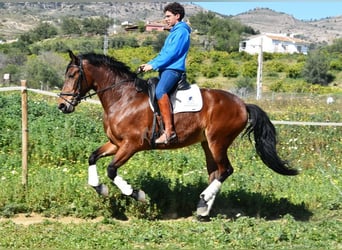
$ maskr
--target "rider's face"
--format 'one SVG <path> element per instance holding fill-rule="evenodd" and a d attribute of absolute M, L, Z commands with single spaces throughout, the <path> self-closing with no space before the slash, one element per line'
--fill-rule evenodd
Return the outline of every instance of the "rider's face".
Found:
<path fill-rule="evenodd" d="M 165 12 L 165 16 L 164 18 L 167 24 L 167 25 L 171 27 L 175 25 L 179 20 L 180 15 L 178 14 L 174 15 L 172 12 L 168 11 Z"/>

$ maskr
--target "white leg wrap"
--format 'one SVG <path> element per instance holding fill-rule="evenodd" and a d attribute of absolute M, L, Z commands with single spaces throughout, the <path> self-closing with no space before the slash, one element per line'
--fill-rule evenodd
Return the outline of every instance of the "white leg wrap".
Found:
<path fill-rule="evenodd" d="M 204 200 L 208 202 L 210 200 L 214 197 L 214 198 L 213 201 L 215 198 L 214 196 L 218 193 L 222 184 L 221 182 L 215 179 L 215 180 L 211 182 L 211 183 L 200 195 L 201 198 L 202 196 Z"/>
<path fill-rule="evenodd" d="M 120 189 L 123 194 L 127 195 L 131 195 L 133 193 L 133 189 L 131 185 L 126 182 L 123 178 L 117 175 L 114 179 L 114 181 L 113 181 L 116 186 Z"/>
<path fill-rule="evenodd" d="M 99 178 L 98 176 L 97 169 L 96 165 L 90 165 L 88 169 L 88 184 L 91 186 L 95 187 L 99 185 Z"/>
<path fill-rule="evenodd" d="M 204 211 L 200 214 L 198 215 L 203 216 L 208 216 L 215 200 L 216 196 L 217 195 L 213 195 L 211 199 L 208 201 L 207 202 L 207 207 L 206 211 Z"/>

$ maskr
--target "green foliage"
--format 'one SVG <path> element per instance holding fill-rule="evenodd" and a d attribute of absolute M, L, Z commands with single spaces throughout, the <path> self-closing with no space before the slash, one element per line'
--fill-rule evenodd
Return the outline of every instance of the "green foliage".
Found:
<path fill-rule="evenodd" d="M 294 79 L 301 78 L 302 76 L 302 74 L 304 67 L 303 63 L 297 63 L 295 64 L 289 65 L 286 70 L 287 77 Z"/>
<path fill-rule="evenodd" d="M 213 78 L 218 76 L 219 75 L 219 71 L 217 70 L 218 69 L 207 65 L 203 65 L 201 68 L 201 73 L 207 78 Z"/>
<path fill-rule="evenodd" d="M 246 89 L 247 91 L 251 91 L 255 89 L 255 83 L 252 78 L 248 77 L 240 77 L 242 78 L 238 78 L 236 82 L 236 87 L 239 89 Z"/>
<path fill-rule="evenodd" d="M 128 47 L 135 48 L 139 47 L 139 46 L 138 42 L 136 38 L 132 37 L 117 36 L 111 39 L 110 39 L 109 43 L 109 47 L 116 49 L 122 48 L 124 47 Z"/>
<path fill-rule="evenodd" d="M 325 47 L 325 49 L 328 53 L 332 54 L 330 53 L 341 53 L 342 49 L 342 39 L 340 38 L 336 39 L 335 39 L 332 44 Z"/>
<path fill-rule="evenodd" d="M 300 175 L 293 177 L 280 176 L 267 169 L 258 158 L 252 145 L 245 139 L 237 139 L 229 152 L 232 164 L 236 166 L 234 174 L 224 183 L 213 207 L 211 222 L 197 223 L 190 219 L 159 221 L 165 218 L 191 217 L 201 193 L 208 184 L 203 151 L 199 145 L 171 151 L 153 151 L 139 152 L 119 170 L 134 187 L 143 189 L 147 195 L 147 203 L 139 203 L 123 195 L 107 181 L 105 168 L 111 159 L 105 158 L 97 162 L 100 179 L 110 187 L 109 198 L 101 198 L 87 184 L 87 159 L 90 153 L 106 141 L 102 126 L 102 107 L 81 103 L 74 114 L 64 115 L 57 110 L 55 98 L 29 93 L 29 185 L 26 193 L 20 183 L 21 123 L 20 93 L 0 94 L 0 108 L 5 115 L 0 117 L 1 132 L 0 137 L 0 181 L 2 188 L 0 192 L 0 217 L 12 217 L 19 213 L 24 213 L 29 217 L 34 213 L 39 213 L 48 218 L 71 216 L 88 219 L 87 223 L 67 224 L 45 221 L 36 225 L 23 226 L 1 221 L 1 248 L 110 248 L 125 249 L 139 246 L 151 248 L 218 248 L 270 248 L 274 249 L 295 248 L 332 248 L 341 243 L 339 236 L 342 232 L 340 184 L 342 180 L 340 151 L 340 130 L 336 127 L 290 126 L 277 124 L 279 153 L 290 161 L 290 165 L 301 169 Z M 327 121 L 337 122 L 341 120 L 340 103 L 325 105 L 325 96 L 305 95 L 297 97 L 270 98 L 258 103 L 274 120 Z M 99 216 L 103 218 L 95 223 L 88 220 Z"/>
<path fill-rule="evenodd" d="M 58 68 L 64 61 L 58 56 L 49 54 L 45 54 L 38 56 L 33 56 L 29 57 L 26 63 L 24 68 L 24 72 L 22 72 L 24 79 L 28 80 L 28 86 L 31 88 L 41 89 L 43 85 L 47 89 L 57 87 L 61 87 L 63 83 L 63 74 L 60 68 Z"/>
<path fill-rule="evenodd" d="M 257 70 L 258 66 L 256 61 L 251 61 L 243 63 L 242 68 L 242 75 L 243 77 L 247 77 L 252 78 L 257 76 Z"/>
<path fill-rule="evenodd" d="M 215 15 L 215 13 L 208 11 L 210 12 L 201 12 L 195 15 L 190 17 L 190 21 L 193 28 L 195 30 L 200 34 L 208 36 L 207 40 L 213 41 L 213 47 L 215 50 L 231 52 L 232 51 L 237 51 L 239 47 L 239 43 L 241 39 L 242 34 L 257 34 L 251 27 L 245 26 L 238 22 L 228 18 L 220 18 Z"/>
<path fill-rule="evenodd" d="M 237 77 L 239 74 L 239 69 L 237 65 L 232 62 L 226 62 L 228 63 L 224 64 L 221 70 L 222 71 L 222 75 L 225 77 Z"/>
<path fill-rule="evenodd" d="M 62 19 L 61 29 L 63 33 L 64 34 L 68 35 L 72 34 L 76 34 L 78 35 L 82 34 L 82 30 L 81 26 L 80 21 L 79 21 L 74 18 L 70 18 L 66 17 Z"/>
<path fill-rule="evenodd" d="M 342 57 L 340 54 L 336 59 L 332 59 L 330 62 L 329 68 L 332 70 L 341 71 L 342 69 Z"/>
<path fill-rule="evenodd" d="M 281 73 L 279 72 L 284 72 L 286 68 L 286 66 L 283 62 L 279 61 L 272 61 L 274 60 L 267 62 L 264 64 L 264 67 L 268 70 L 272 72 L 276 72 Z"/>
<path fill-rule="evenodd" d="M 102 17 L 94 18 L 86 18 L 82 19 L 81 24 L 82 22 L 82 31 L 85 33 L 100 35 L 102 35 L 106 34 L 109 27 L 110 26 L 114 24 L 114 20 L 110 18 L 101 16 Z"/>
<path fill-rule="evenodd" d="M 20 36 L 19 41 L 26 45 L 49 38 L 56 36 L 58 33 L 56 27 L 46 22 L 41 22 L 38 26 L 31 31 L 27 32 L 24 34 Z"/>
<path fill-rule="evenodd" d="M 313 84 L 327 85 L 331 80 L 331 76 L 328 71 L 329 69 L 329 62 L 328 58 L 323 52 L 319 51 L 314 51 L 309 53 L 308 57 L 304 66 L 302 74 L 306 81 Z"/>
<path fill-rule="evenodd" d="M 164 42 L 168 34 L 165 32 L 161 32 L 160 34 L 159 32 L 155 41 L 153 41 L 152 46 L 155 53 L 159 52 L 162 48 L 164 44 Z"/>

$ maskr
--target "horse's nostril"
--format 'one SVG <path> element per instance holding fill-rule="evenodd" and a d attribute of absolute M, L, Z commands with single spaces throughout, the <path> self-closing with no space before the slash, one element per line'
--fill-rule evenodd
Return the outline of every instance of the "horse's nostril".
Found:
<path fill-rule="evenodd" d="M 64 103 L 60 103 L 58 106 L 58 109 L 62 111 L 65 110 L 66 106 Z"/>

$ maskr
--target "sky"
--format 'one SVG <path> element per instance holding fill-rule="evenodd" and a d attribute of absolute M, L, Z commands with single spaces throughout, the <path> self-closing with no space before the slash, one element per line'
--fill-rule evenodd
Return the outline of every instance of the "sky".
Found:
<path fill-rule="evenodd" d="M 227 15 L 236 15 L 253 9 L 259 7 L 268 8 L 273 10 L 277 12 L 282 12 L 291 15 L 295 18 L 301 20 L 315 20 L 324 18 L 329 17 L 338 16 L 342 16 L 342 2 L 338 1 L 299 1 L 293 1 L 264 1 L 260 2 L 252 1 L 232 1 L 210 2 L 192 2 L 208 10 L 216 12 Z"/>

